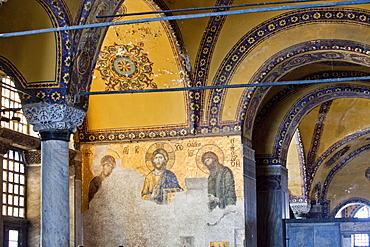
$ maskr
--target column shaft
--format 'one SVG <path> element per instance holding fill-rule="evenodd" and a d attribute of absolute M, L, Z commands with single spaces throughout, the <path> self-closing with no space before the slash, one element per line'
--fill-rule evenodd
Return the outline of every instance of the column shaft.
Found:
<path fill-rule="evenodd" d="M 69 226 L 70 222 L 69 218 L 69 167 L 68 142 L 60 140 L 48 140 L 41 143 L 42 153 L 41 151 L 42 163 L 41 174 L 42 178 L 41 191 L 42 198 L 41 203 L 41 246 L 46 247 L 56 246 L 61 247 L 69 247 Z"/>
<path fill-rule="evenodd" d="M 85 116 L 85 111 L 65 104 L 49 104 L 42 102 L 38 103 L 23 105 L 23 112 L 27 119 L 29 124 L 34 125 L 34 131 L 39 131 L 41 139 L 42 162 L 41 171 L 41 247 L 67 247 L 70 243 L 69 187 L 69 160 L 68 143 L 70 139 L 70 134 L 76 131 L 76 127 L 81 125 Z"/>
<path fill-rule="evenodd" d="M 243 145 L 243 151 L 244 189 L 245 223 L 245 240 L 246 246 L 251 247 L 257 247 L 257 218 L 256 197 L 257 199 L 256 192 L 256 176 L 255 171 L 256 167 L 254 157 L 254 150 L 247 146 L 248 145 Z"/>
<path fill-rule="evenodd" d="M 280 165 L 267 165 L 263 166 L 257 166 L 257 212 L 258 222 L 257 226 L 258 230 L 258 246 L 269 247 L 285 247 L 285 235 L 283 218 L 285 217 L 286 198 L 287 182 L 287 172 L 286 168 Z"/>

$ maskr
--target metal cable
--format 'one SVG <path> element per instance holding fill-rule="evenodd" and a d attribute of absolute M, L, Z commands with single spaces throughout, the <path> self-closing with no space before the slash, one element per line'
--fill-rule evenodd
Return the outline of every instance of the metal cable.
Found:
<path fill-rule="evenodd" d="M 279 11 L 320 7 L 340 6 L 347 5 L 354 5 L 370 3 L 370 0 L 355 0 L 351 1 L 329 2 L 297 5 L 270 7 L 237 10 L 217 12 L 195 14 L 172 16 L 159 17 L 151 18 L 147 18 L 131 20 L 112 22 L 107 22 L 90 24 L 71 26 L 52 28 L 34 30 L 17 32 L 8 33 L 4 33 L 0 34 L 0 38 L 9 37 L 28 35 L 35 34 L 55 32 L 62 31 L 74 30 L 88 28 L 93 28 L 129 24 L 159 21 L 163 21 L 198 18 L 216 16 L 222 16 L 252 13 L 274 11 Z"/>
<path fill-rule="evenodd" d="M 359 77 L 337 78 L 324 79 L 310 80 L 284 81 L 264 83 L 248 84 L 241 84 L 219 85 L 208 86 L 194 87 L 170 88 L 156 89 L 131 90 L 109 91 L 82 92 L 77 95 L 97 95 L 118 94 L 129 94 L 138 93 L 161 92 L 165 92 L 184 91 L 197 90 L 220 89 L 232 88 L 251 87 L 273 86 L 288 85 L 314 84 L 327 83 L 333 83 L 353 81 L 363 81 L 370 80 L 370 76 L 363 77 Z"/>
<path fill-rule="evenodd" d="M 241 7 L 248 7 L 257 6 L 270 5 L 287 4 L 296 3 L 307 2 L 324 1 L 322 0 L 297 0 L 293 1 L 285 1 L 277 2 L 257 3 L 250 4 L 232 5 L 228 5 L 214 6 L 208 7 L 190 8 L 182 9 L 168 10 L 154 11 L 142 12 L 130 13 L 114 15 L 110 15 L 96 16 L 96 18 L 102 18 L 119 17 L 134 16 L 150 14 L 174 13 L 179 12 L 195 11 L 206 10 L 213 10 L 234 8 Z"/>

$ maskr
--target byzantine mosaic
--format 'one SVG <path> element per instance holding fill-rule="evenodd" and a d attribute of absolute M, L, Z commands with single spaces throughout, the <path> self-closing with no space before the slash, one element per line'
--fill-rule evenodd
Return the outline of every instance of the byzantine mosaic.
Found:
<path fill-rule="evenodd" d="M 105 244 L 109 242 L 118 245 L 159 246 L 165 242 L 170 246 L 177 246 L 184 241 L 194 246 L 205 246 L 216 241 L 228 242 L 230 246 L 242 246 L 244 236 L 244 209 L 242 163 L 242 146 L 240 136 L 171 140 L 167 141 L 105 144 L 83 144 L 81 148 L 83 160 L 83 192 L 84 230 L 86 234 L 87 242 Z"/>

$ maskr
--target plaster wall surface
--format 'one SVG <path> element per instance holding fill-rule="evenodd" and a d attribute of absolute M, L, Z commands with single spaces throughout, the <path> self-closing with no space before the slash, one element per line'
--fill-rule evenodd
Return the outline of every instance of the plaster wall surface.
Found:
<path fill-rule="evenodd" d="M 83 190 L 84 212 L 84 246 L 159 246 L 167 247 L 180 246 L 198 247 L 209 246 L 213 242 L 227 242 L 229 246 L 244 246 L 244 206 L 242 169 L 240 161 L 242 160 L 240 137 L 216 137 L 156 142 L 127 143 L 96 145 L 83 145 Z M 156 201 L 143 199 L 142 193 L 145 180 L 151 169 L 147 158 L 154 148 L 163 147 L 168 151 L 170 159 L 166 168 L 175 174 L 181 189 L 166 203 L 160 203 Z M 232 171 L 235 183 L 236 202 L 224 206 L 217 206 L 213 209 L 209 205 L 208 175 L 201 161 L 201 155 L 209 150 L 216 153 L 221 163 Z M 106 155 L 114 156 L 116 165 L 110 176 L 106 177 L 91 201 L 87 202 L 88 187 L 93 175 L 97 175 L 101 169 L 100 158 Z"/>

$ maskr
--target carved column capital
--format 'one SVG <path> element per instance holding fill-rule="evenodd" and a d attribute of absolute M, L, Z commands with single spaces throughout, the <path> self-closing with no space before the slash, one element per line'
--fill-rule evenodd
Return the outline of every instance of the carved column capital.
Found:
<path fill-rule="evenodd" d="M 295 196 L 290 199 L 289 202 L 290 207 L 292 210 L 296 219 L 299 219 L 306 218 L 311 208 L 311 200 L 304 196 Z"/>
<path fill-rule="evenodd" d="M 9 150 L 11 147 L 13 142 L 11 140 L 3 138 L 0 137 L 0 155 L 2 156 L 6 154 Z"/>
<path fill-rule="evenodd" d="M 86 112 L 80 109 L 65 105 L 57 104 L 36 103 L 34 104 L 28 104 L 23 106 L 23 112 L 29 123 L 33 125 L 35 131 L 40 131 L 41 136 L 42 140 L 49 140 L 56 139 L 69 141 L 69 136 L 71 133 L 76 131 L 76 127 L 82 125 Z"/>
<path fill-rule="evenodd" d="M 28 165 L 35 164 L 41 164 L 41 150 L 30 150 L 24 153 L 25 160 Z"/>

